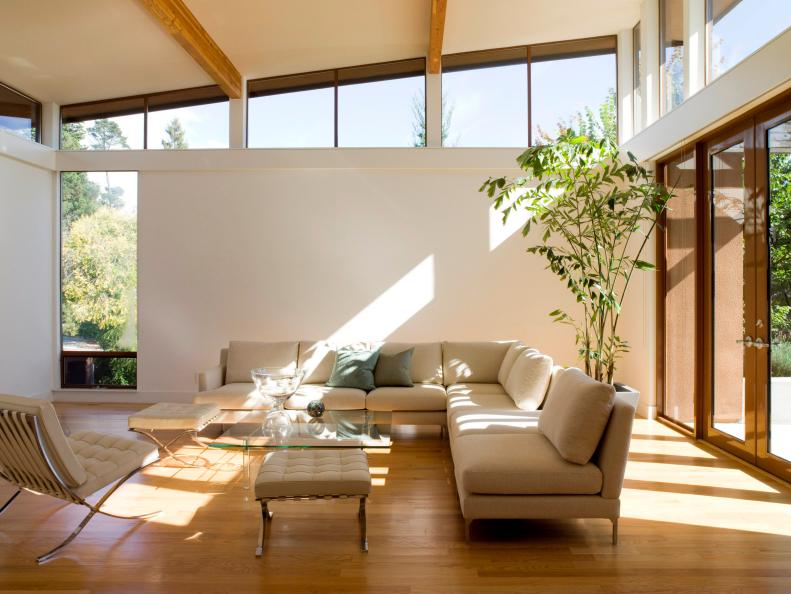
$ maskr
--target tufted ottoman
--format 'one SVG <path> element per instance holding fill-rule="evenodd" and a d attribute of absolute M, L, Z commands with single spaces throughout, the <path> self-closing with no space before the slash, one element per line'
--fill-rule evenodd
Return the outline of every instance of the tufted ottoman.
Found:
<path fill-rule="evenodd" d="M 169 449 L 170 445 L 183 436 L 186 435 L 201 447 L 205 447 L 197 438 L 197 433 L 214 420 L 220 413 L 219 406 L 210 403 L 200 404 L 165 403 L 158 403 L 144 409 L 128 417 L 128 426 L 130 430 L 138 432 L 146 436 L 167 452 L 172 457 L 178 460 L 178 456 Z M 162 442 L 152 433 L 156 430 L 176 430 L 181 432 L 166 444 Z"/>
<path fill-rule="evenodd" d="M 286 449 L 268 453 L 264 458 L 255 482 L 255 495 L 261 506 L 262 520 L 260 525 L 256 556 L 262 556 L 267 528 L 272 515 L 268 508 L 269 501 L 284 500 L 347 498 L 359 498 L 359 518 L 361 533 L 361 547 L 364 552 L 368 550 L 365 509 L 367 498 L 371 490 L 371 480 L 366 453 L 358 449 L 335 449 L 314 448 L 310 449 Z"/>

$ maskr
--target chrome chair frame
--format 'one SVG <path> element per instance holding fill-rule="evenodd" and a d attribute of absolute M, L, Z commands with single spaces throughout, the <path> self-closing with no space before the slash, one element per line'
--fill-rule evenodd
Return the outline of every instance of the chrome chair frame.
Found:
<path fill-rule="evenodd" d="M 0 513 L 4 512 L 23 490 L 38 494 L 44 494 L 89 508 L 90 511 L 74 531 L 61 543 L 46 553 L 36 558 L 37 563 L 42 563 L 50 559 L 76 538 L 89 522 L 97 513 L 120 519 L 143 519 L 158 515 L 160 511 L 133 516 L 121 516 L 104 511 L 100 508 L 112 494 L 130 478 L 149 465 L 135 469 L 114 483 L 100 499 L 94 504 L 89 503 L 86 499 L 76 494 L 62 477 L 48 452 L 40 422 L 36 415 L 10 410 L 0 410 L 0 477 L 19 488 L 0 508 Z"/>

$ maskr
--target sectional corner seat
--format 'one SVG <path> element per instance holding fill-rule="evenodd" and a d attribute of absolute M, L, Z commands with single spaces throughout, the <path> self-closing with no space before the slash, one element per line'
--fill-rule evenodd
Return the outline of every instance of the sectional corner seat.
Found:
<path fill-rule="evenodd" d="M 358 343 L 353 348 L 379 347 L 381 353 L 394 354 L 414 346 L 411 374 L 414 387 L 378 387 L 371 391 L 326 386 L 334 364 L 337 348 L 326 341 L 280 342 L 265 343 L 234 341 L 220 353 L 220 364 L 199 374 L 199 391 L 194 400 L 198 403 L 215 403 L 225 410 L 267 409 L 269 405 L 257 392 L 249 376 L 252 367 L 299 367 L 307 372 L 302 386 L 284 405 L 290 409 L 304 409 L 310 400 L 321 399 L 328 410 L 366 409 L 392 412 L 394 424 L 436 424 L 447 426 L 461 508 L 467 527 L 475 519 L 609 518 L 613 523 L 613 540 L 617 535 L 621 491 L 636 405 L 636 397 L 615 392 L 598 433 L 593 431 L 592 457 L 583 463 L 568 461 L 539 427 L 543 402 L 577 399 L 583 409 L 587 392 L 601 390 L 602 386 L 575 369 L 549 365 L 533 403 L 517 402 L 526 385 L 537 380 L 517 376 L 524 367 L 514 363 L 528 350 L 520 341 L 404 343 L 400 342 Z M 568 423 L 583 441 L 591 423 L 567 410 Z M 574 394 L 556 394 L 570 379 Z M 565 383 L 559 379 L 570 373 Z"/>

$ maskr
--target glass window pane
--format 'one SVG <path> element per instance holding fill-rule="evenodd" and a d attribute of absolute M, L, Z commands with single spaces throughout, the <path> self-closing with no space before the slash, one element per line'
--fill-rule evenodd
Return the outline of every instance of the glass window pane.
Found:
<path fill-rule="evenodd" d="M 711 26 L 709 42 L 709 79 L 712 80 L 728 70 L 791 26 L 791 2 L 787 0 L 711 0 L 708 19 Z"/>
<path fill-rule="evenodd" d="M 34 141 L 39 140 L 39 125 L 38 120 L 40 108 L 40 104 L 1 84 L 0 85 L 0 128 L 26 139 Z"/>
<path fill-rule="evenodd" d="M 684 21 L 683 0 L 660 0 L 660 24 L 662 75 L 662 112 L 667 113 L 684 101 L 684 55 L 685 51 L 684 36 Z"/>
<path fill-rule="evenodd" d="M 338 89 L 338 138 L 339 146 L 348 147 L 404 147 L 425 145 L 425 76 L 413 76 L 408 77 L 362 83 L 340 85 Z"/>
<path fill-rule="evenodd" d="M 745 436 L 745 368 L 744 364 L 745 310 L 745 284 L 744 271 L 745 249 L 745 207 L 746 195 L 744 183 L 745 148 L 742 142 L 711 156 L 712 205 L 713 287 L 714 298 L 713 309 L 713 370 L 713 427 L 744 442 Z"/>
<path fill-rule="evenodd" d="M 770 334 L 771 338 L 770 359 L 769 420 L 769 452 L 791 462 L 791 122 L 786 122 L 768 131 L 769 157 L 769 206 L 770 292 Z"/>
<path fill-rule="evenodd" d="M 334 147 L 334 88 L 320 88 L 308 90 L 266 95 L 249 99 L 248 104 L 248 146 L 254 148 Z"/>
<path fill-rule="evenodd" d="M 665 281 L 665 377 L 663 414 L 668 417 L 691 428 L 694 427 L 695 359 L 695 349 L 689 347 L 694 343 L 696 312 L 696 290 L 697 276 L 696 249 L 697 239 L 695 181 L 695 158 L 693 154 L 670 162 L 666 165 L 665 184 L 674 195 L 668 205 L 665 233 L 665 258 L 666 262 Z"/>
<path fill-rule="evenodd" d="M 614 143 L 617 139 L 616 93 L 616 57 L 612 54 L 581 57 L 560 56 L 531 63 L 531 101 L 532 143 L 537 144 L 553 141 L 560 133 L 570 129 L 576 133 L 595 138 L 610 138 Z"/>
<path fill-rule="evenodd" d="M 147 128 L 148 132 L 147 145 L 148 149 L 198 149 L 229 148 L 229 105 L 228 101 L 186 107 L 149 111 Z"/>
<path fill-rule="evenodd" d="M 62 124 L 61 131 L 61 148 L 65 150 L 106 150 L 143 149 L 144 113 L 133 114 Z"/>
<path fill-rule="evenodd" d="M 527 147 L 527 68 L 525 63 L 491 66 L 446 72 L 442 73 L 443 146 L 474 147 Z"/>
<path fill-rule="evenodd" d="M 641 40 L 641 28 L 639 22 L 633 29 L 633 121 L 635 133 L 642 129 L 642 83 L 644 68 L 642 57 Z"/>
<path fill-rule="evenodd" d="M 62 347 L 64 352 L 109 351 L 137 351 L 137 172 L 63 172 L 61 176 L 61 301 Z M 117 363 L 126 373 L 130 373 L 130 363 Z M 125 384 L 134 385 L 134 378 L 130 376 Z"/>

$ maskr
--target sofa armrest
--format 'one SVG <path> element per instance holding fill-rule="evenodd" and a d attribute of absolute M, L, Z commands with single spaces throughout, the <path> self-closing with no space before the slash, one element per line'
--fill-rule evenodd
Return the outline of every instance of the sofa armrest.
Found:
<path fill-rule="evenodd" d="M 602 473 L 602 485 L 601 496 L 608 499 L 619 499 L 623 484 L 631 437 L 633 420 L 635 413 L 635 403 L 616 393 L 614 405 L 597 453 L 596 462 Z"/>
<path fill-rule="evenodd" d="M 225 373 L 225 366 L 222 365 L 218 365 L 198 373 L 198 391 L 201 392 L 217 389 L 221 387 L 224 383 Z"/>

